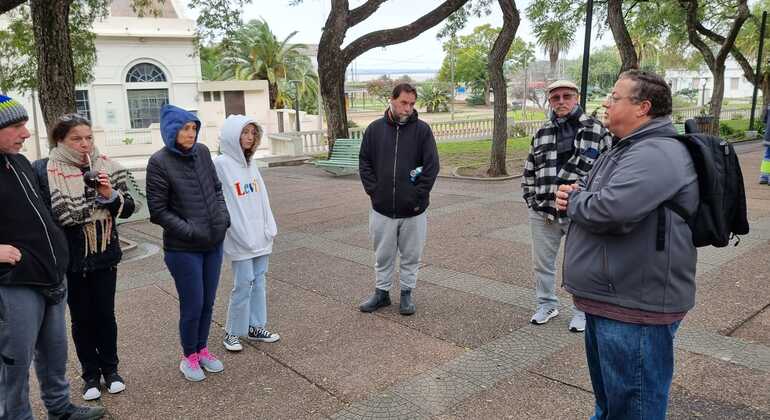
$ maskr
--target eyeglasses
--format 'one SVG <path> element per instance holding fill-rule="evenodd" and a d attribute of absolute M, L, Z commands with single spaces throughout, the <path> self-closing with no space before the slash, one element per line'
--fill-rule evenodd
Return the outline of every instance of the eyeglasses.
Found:
<path fill-rule="evenodd" d="M 548 100 L 551 102 L 558 102 L 562 100 L 567 101 L 571 100 L 577 96 L 577 94 L 569 93 L 565 93 L 567 94 L 557 95 L 553 95 L 549 96 Z"/>
<path fill-rule="evenodd" d="M 618 102 L 624 99 L 628 99 L 630 101 L 634 101 L 638 100 L 638 98 L 634 96 L 615 96 L 611 94 L 606 97 L 605 102 L 609 105 L 613 105 Z"/>

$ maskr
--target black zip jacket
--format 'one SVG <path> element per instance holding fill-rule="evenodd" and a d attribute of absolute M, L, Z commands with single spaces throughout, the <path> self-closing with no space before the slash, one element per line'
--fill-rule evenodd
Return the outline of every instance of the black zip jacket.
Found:
<path fill-rule="evenodd" d="M 439 171 L 439 160 L 434 136 L 428 124 L 418 119 L 416 110 L 404 124 L 392 121 L 386 109 L 384 117 L 372 122 L 365 131 L 359 155 L 359 172 L 364 189 L 371 199 L 373 209 L 382 215 L 392 218 L 404 218 L 416 216 L 424 212 L 429 205 L 429 195 Z M 413 183 L 410 179 L 410 172 L 421 165 L 422 172 Z"/>
<path fill-rule="evenodd" d="M 151 222 L 160 225 L 163 229 L 163 244 L 165 250 L 174 251 L 201 252 L 207 251 L 223 241 L 226 232 L 230 224 L 229 214 L 223 196 L 221 184 L 218 180 L 209 150 L 204 144 L 198 143 L 190 153 L 184 154 L 166 147 L 154 153 L 148 163 L 146 185 L 148 205 Z"/>
<path fill-rule="evenodd" d="M 68 263 L 67 241 L 63 233 L 57 226 L 48 208 L 43 201 L 31 164 L 23 155 L 11 154 L 0 154 L 0 222 L 0 243 L 14 246 L 22 253 L 21 260 L 15 265 L 0 262 L 0 285 L 9 286 L 27 286 L 39 288 L 45 295 L 47 289 L 63 289 L 65 275 Z"/>

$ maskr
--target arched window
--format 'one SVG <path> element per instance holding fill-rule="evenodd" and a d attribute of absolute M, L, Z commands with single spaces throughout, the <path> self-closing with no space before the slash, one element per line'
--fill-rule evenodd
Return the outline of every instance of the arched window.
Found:
<path fill-rule="evenodd" d="M 163 71 L 155 65 L 150 63 L 141 63 L 132 67 L 127 74 L 126 78 L 126 82 L 131 83 L 154 82 L 166 82 L 167 80 Z"/>

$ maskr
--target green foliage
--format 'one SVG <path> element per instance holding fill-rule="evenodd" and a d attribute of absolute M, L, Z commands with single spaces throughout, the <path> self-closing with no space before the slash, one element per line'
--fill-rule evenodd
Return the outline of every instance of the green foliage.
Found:
<path fill-rule="evenodd" d="M 466 101 L 467 104 L 472 106 L 485 105 L 485 100 L 484 96 L 482 92 L 476 92 L 474 91 L 471 95 L 467 96 Z"/>
<path fill-rule="evenodd" d="M 617 48 L 613 45 L 604 47 L 596 51 L 592 52 L 589 61 L 589 75 L 588 84 L 596 91 L 606 92 L 614 85 L 621 67 L 621 60 Z M 566 72 L 571 79 L 579 83 L 581 79 L 582 58 L 567 67 Z"/>
<path fill-rule="evenodd" d="M 450 71 L 453 58 L 455 71 L 454 80 L 470 87 L 477 95 L 481 95 L 482 104 L 484 99 L 483 93 L 489 88 L 488 54 L 500 32 L 500 28 L 495 28 L 488 24 L 484 24 L 475 28 L 471 34 L 451 38 L 444 42 L 443 49 L 447 52 L 438 75 L 438 80 L 445 82 L 451 81 Z M 519 38 L 515 38 L 507 54 L 505 66 L 509 73 L 521 70 L 534 60 L 535 56 L 533 46 Z"/>
<path fill-rule="evenodd" d="M 263 20 L 252 20 L 237 30 L 228 38 L 222 41 L 222 64 L 231 71 L 237 80 L 267 80 L 270 87 L 271 108 L 281 108 L 293 102 L 288 91 L 288 80 L 300 80 L 300 103 L 308 106 L 316 103 L 319 90 L 318 77 L 313 70 L 311 60 L 301 52 L 305 45 L 288 43 L 296 33 L 296 30 L 280 42 L 272 32 L 267 22 Z M 317 105 L 311 106 L 317 110 Z"/>
<path fill-rule="evenodd" d="M 584 12 L 584 3 L 565 0 L 538 0 L 530 3 L 526 10 L 526 14 L 530 21 L 538 44 L 549 56 L 552 70 L 554 69 L 560 53 L 569 49 L 574 41 L 578 25 Z"/>
<path fill-rule="evenodd" d="M 29 6 L 23 5 L 7 13 L 8 24 L 0 33 L 0 92 L 17 91 L 25 92 L 38 88 L 37 67 L 36 40 L 34 36 Z M 96 52 L 94 43 L 95 35 L 90 29 L 95 19 L 106 16 L 108 10 L 109 0 L 74 0 L 70 7 L 69 34 L 75 70 L 75 84 L 86 84 L 92 80 L 92 70 L 96 60 Z"/>
<path fill-rule="evenodd" d="M 218 39 L 230 37 L 243 26 L 242 15 L 242 11 L 245 5 L 252 3 L 252 0 L 189 0 L 188 7 L 194 9 L 198 12 L 197 25 L 198 36 L 201 40 L 211 42 Z"/>
<path fill-rule="evenodd" d="M 435 83 L 430 83 L 428 84 L 424 84 L 418 88 L 418 103 L 425 108 L 428 113 L 441 112 L 448 112 L 449 108 L 450 94 L 445 87 Z"/>
<path fill-rule="evenodd" d="M 395 86 L 402 83 L 406 83 L 413 84 L 413 80 L 407 75 L 403 75 L 398 79 L 392 79 L 387 75 L 383 75 L 378 78 L 367 81 L 365 85 L 368 94 L 384 105 L 387 105 Z"/>

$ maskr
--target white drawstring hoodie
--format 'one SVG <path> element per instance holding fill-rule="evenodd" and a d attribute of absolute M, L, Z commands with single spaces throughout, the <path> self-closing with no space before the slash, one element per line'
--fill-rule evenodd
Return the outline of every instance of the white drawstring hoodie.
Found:
<path fill-rule="evenodd" d="M 272 253 L 273 239 L 277 232 L 277 226 L 270 207 L 268 195 L 262 178 L 256 166 L 252 162 L 247 162 L 240 144 L 240 136 L 243 129 L 248 123 L 260 127 L 254 119 L 241 115 L 230 115 L 224 122 L 219 135 L 221 154 L 214 159 L 217 174 L 222 185 L 223 193 L 230 216 L 231 224 L 227 231 L 223 246 L 225 254 L 233 261 L 245 260 Z"/>

